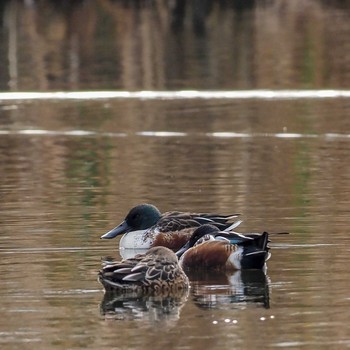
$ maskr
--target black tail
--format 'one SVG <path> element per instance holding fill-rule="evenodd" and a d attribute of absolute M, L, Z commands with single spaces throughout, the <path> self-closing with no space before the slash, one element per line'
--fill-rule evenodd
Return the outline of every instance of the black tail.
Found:
<path fill-rule="evenodd" d="M 269 256 L 269 252 L 268 244 L 269 240 L 268 238 L 269 234 L 265 231 L 262 235 L 256 236 L 254 240 L 246 242 L 242 245 L 244 246 L 243 257 L 241 264 L 242 269 L 262 269 L 265 263 Z"/>

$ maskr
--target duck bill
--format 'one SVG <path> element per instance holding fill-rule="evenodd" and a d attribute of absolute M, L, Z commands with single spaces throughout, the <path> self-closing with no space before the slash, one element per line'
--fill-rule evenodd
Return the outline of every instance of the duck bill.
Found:
<path fill-rule="evenodd" d="M 130 229 L 129 225 L 124 221 L 121 224 L 109 231 L 100 237 L 102 239 L 110 239 L 114 238 L 119 235 L 123 234 L 129 231 Z"/>

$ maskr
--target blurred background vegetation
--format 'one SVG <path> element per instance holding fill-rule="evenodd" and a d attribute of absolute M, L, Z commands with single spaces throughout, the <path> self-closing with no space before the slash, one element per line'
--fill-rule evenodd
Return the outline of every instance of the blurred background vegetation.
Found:
<path fill-rule="evenodd" d="M 0 72 L 0 91 L 47 90 L 120 89 L 130 90 L 157 89 L 217 89 L 290 88 L 345 88 L 350 86 L 350 1 L 342 0 L 329 1 L 311 0 L 277 1 L 269 0 L 254 1 L 210 0 L 135 0 L 131 1 L 93 0 L 21 0 L 3 0 L 0 4 L 0 58 L 2 65 Z"/>

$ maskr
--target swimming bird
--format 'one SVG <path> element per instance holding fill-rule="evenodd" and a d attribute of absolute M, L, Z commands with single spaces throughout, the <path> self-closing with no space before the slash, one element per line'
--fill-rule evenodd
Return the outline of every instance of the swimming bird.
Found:
<path fill-rule="evenodd" d="M 122 223 L 105 234 L 101 236 L 101 239 L 110 239 L 122 234 L 124 234 L 120 242 L 120 248 L 141 248 L 146 249 L 156 246 L 164 246 L 174 250 L 180 249 L 189 239 L 196 228 L 204 224 L 211 224 L 217 227 L 221 230 L 232 229 L 239 225 L 242 221 L 233 221 L 239 214 L 221 215 L 205 213 L 196 213 L 172 211 L 162 214 L 154 205 L 148 204 L 140 204 L 130 210 Z"/>
<path fill-rule="evenodd" d="M 155 295 L 166 293 L 177 293 L 185 290 L 189 287 L 189 282 L 185 273 L 178 263 L 178 259 L 175 253 L 166 247 L 153 247 L 144 254 L 138 254 L 133 258 L 124 260 L 117 262 L 108 263 L 99 271 L 98 278 L 100 282 L 104 287 L 107 292 L 126 293 L 145 293 Z"/>
<path fill-rule="evenodd" d="M 180 265 L 185 269 L 226 270 L 255 269 L 262 269 L 270 256 L 268 245 L 269 240 L 267 231 L 261 234 L 253 233 L 243 235 L 235 232 L 220 231 L 218 228 L 212 225 L 206 224 L 196 229 L 189 240 L 176 254 L 179 258 Z"/>

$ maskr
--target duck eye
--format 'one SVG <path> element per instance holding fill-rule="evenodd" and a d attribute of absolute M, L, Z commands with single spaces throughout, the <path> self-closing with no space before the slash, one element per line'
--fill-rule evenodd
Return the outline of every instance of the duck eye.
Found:
<path fill-rule="evenodd" d="M 141 219 L 141 215 L 138 213 L 135 214 L 133 219 L 136 221 L 140 221 Z"/>

